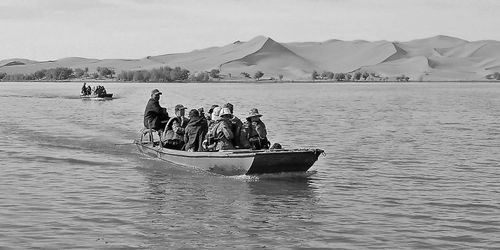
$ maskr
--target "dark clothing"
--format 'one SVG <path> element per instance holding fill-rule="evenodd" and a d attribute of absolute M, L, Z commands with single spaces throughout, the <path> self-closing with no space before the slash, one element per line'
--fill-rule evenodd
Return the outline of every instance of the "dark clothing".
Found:
<path fill-rule="evenodd" d="M 206 136 L 207 140 L 207 151 L 213 151 L 234 149 L 232 142 L 234 136 L 230 128 L 229 120 L 225 119 L 220 119 L 212 123 Z"/>
<path fill-rule="evenodd" d="M 267 131 L 264 123 L 261 120 L 253 122 L 248 122 L 250 121 L 245 122 L 244 126 L 245 133 L 252 148 L 257 150 L 264 149 L 269 149 L 270 143 L 267 139 Z"/>
<path fill-rule="evenodd" d="M 208 125 L 206 119 L 199 117 L 192 117 L 189 122 L 185 129 L 184 140 L 185 143 L 184 150 L 189 151 L 202 151 L 202 143 L 205 136 L 208 131 Z"/>
<path fill-rule="evenodd" d="M 162 139 L 164 140 L 165 147 L 173 149 L 177 149 L 180 150 L 183 146 L 185 141 L 184 140 L 185 128 L 188 124 L 189 120 L 185 117 L 172 117 L 167 123 L 165 129 L 164 135 Z"/>
<path fill-rule="evenodd" d="M 81 93 L 82 95 L 86 95 L 87 91 L 86 83 L 84 83 L 82 87 Z"/>
<path fill-rule="evenodd" d="M 237 117 L 233 115 L 232 118 L 229 119 L 229 123 L 232 131 L 234 135 L 234 137 L 232 141 L 233 145 L 238 148 L 244 148 L 242 144 L 241 142 L 240 144 L 240 134 L 243 124 L 241 120 Z"/>
<path fill-rule="evenodd" d="M 160 106 L 159 101 L 156 100 L 152 98 L 148 101 L 145 111 L 144 116 L 144 127 L 149 128 L 157 130 L 163 130 L 166 124 L 161 122 L 169 119 L 168 113 L 166 111 L 166 109 Z"/>
<path fill-rule="evenodd" d="M 246 122 L 244 124 L 243 122 L 240 132 L 239 139 L 239 143 L 238 147 L 241 149 L 251 149 L 252 147 L 249 141 L 249 135 L 251 130 L 251 126 L 250 123 Z"/>
<path fill-rule="evenodd" d="M 221 119 L 216 122 L 218 123 L 212 128 L 214 129 L 210 132 L 212 132 L 213 136 L 216 140 L 216 146 L 215 148 L 217 151 L 222 150 L 227 150 L 234 149 L 234 146 L 232 142 L 234 135 L 230 127 L 230 122 L 226 119 Z"/>

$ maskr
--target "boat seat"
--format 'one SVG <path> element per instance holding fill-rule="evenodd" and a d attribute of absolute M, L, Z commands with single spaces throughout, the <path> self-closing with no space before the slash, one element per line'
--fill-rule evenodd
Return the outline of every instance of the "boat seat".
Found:
<path fill-rule="evenodd" d="M 153 134 L 155 134 L 156 133 L 160 139 L 160 142 L 162 137 L 161 131 L 156 130 L 154 129 L 142 128 L 140 132 L 141 134 L 141 143 L 144 137 L 150 138 L 148 139 L 150 140 L 148 141 L 153 142 Z M 150 132 L 151 130 L 151 134 Z"/>

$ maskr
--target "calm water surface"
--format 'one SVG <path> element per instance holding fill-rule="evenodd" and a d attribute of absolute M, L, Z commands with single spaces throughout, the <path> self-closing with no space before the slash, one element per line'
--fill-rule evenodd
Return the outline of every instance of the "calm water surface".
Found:
<path fill-rule="evenodd" d="M 0 83 L 0 249 L 103 249 L 247 248 L 324 249 L 416 249 L 500 249 L 500 83 L 357 84 L 139 84 L 105 83 L 106 88 L 117 97 L 110 101 L 79 100 L 80 83 Z M 164 93 L 160 102 L 172 114 L 172 107 L 179 102 L 191 108 L 229 102 L 235 104 L 235 113 L 241 118 L 252 107 L 258 107 L 272 140 L 288 147 L 316 147 L 325 149 L 327 155 L 319 159 L 307 175 L 245 177 L 226 177 L 172 165 L 140 155 L 131 142 L 142 125 L 142 116 L 150 91 L 157 87 Z"/>

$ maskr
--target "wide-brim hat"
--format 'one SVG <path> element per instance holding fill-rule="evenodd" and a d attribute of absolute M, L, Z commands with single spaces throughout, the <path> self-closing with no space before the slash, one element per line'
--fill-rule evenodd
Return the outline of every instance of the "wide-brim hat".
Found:
<path fill-rule="evenodd" d="M 256 117 L 260 117 L 263 115 L 259 114 L 258 109 L 254 108 L 250 110 L 247 116 L 247 118 Z"/>

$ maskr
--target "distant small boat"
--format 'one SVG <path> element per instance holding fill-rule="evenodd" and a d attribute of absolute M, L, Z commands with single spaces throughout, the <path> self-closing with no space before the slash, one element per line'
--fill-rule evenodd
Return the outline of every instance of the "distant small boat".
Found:
<path fill-rule="evenodd" d="M 87 99 L 104 100 L 111 100 L 113 98 L 113 94 L 111 93 L 112 94 L 108 94 L 92 95 L 80 95 L 80 98 L 83 99 Z"/>
<path fill-rule="evenodd" d="M 275 173 L 294 172 L 306 172 L 317 160 L 319 156 L 325 152 L 321 149 L 286 149 L 252 150 L 243 149 L 233 150 L 225 150 L 214 152 L 191 152 L 169 149 L 160 146 L 159 142 L 152 142 L 148 139 L 144 140 L 147 137 L 143 132 L 140 139 L 134 141 L 140 152 L 146 155 L 183 166 L 192 167 L 219 174 L 226 175 L 249 175 Z"/>
<path fill-rule="evenodd" d="M 84 83 L 82 87 L 80 97 L 81 99 L 96 100 L 108 100 L 112 99 L 113 95 L 113 94 L 106 93 L 106 90 L 104 86 L 99 85 L 92 88 L 89 84 L 88 87 L 84 81 Z"/>

